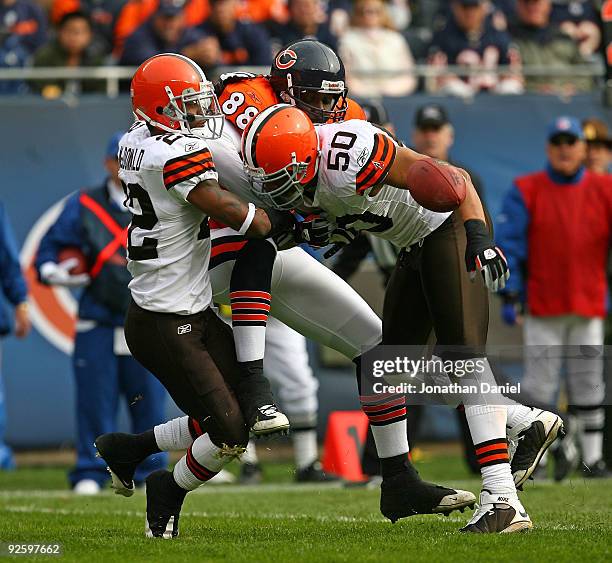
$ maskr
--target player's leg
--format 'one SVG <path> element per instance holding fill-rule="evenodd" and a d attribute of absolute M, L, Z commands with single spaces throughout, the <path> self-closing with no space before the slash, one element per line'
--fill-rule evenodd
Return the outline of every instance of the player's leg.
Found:
<path fill-rule="evenodd" d="M 178 519 L 183 500 L 187 492 L 213 477 L 225 464 L 242 453 L 248 440 L 248 433 L 242 414 L 230 387 L 240 377 L 237 364 L 231 329 L 209 309 L 197 314 L 185 316 L 168 314 L 158 314 L 144 310 L 131 303 L 126 320 L 126 338 L 132 354 L 163 383 L 179 408 L 196 420 L 208 419 L 208 434 L 198 437 L 175 467 L 174 472 L 156 471 L 147 478 L 147 506 L 148 536 L 173 537 L 178 534 Z M 149 437 L 153 443 L 141 444 L 143 451 L 147 445 L 151 450 L 155 441 L 155 431 L 150 431 Z M 190 325 L 191 331 L 179 331 L 178 326 Z"/>
<path fill-rule="evenodd" d="M 119 369 L 119 382 L 121 393 L 126 399 L 129 414 L 131 421 L 131 431 L 135 434 L 142 433 L 165 421 L 165 412 L 167 393 L 162 384 L 138 362 L 130 355 L 123 355 L 118 357 Z M 146 477 L 153 471 L 167 467 L 168 461 L 168 453 L 161 452 L 146 458 L 137 468 L 134 475 L 134 481 L 137 486 L 145 481 Z"/>
<path fill-rule="evenodd" d="M 75 379 L 77 436 L 76 440 L 77 460 L 76 465 L 69 475 L 69 480 L 76 492 L 95 493 L 96 486 L 101 487 L 109 478 L 104 461 L 95 455 L 94 439 L 100 434 L 112 432 L 116 429 L 116 419 L 119 395 L 118 380 L 118 362 L 113 350 L 114 328 L 103 326 L 86 327 L 87 321 L 80 321 L 78 326 L 86 330 L 77 330 L 72 361 Z"/>
<path fill-rule="evenodd" d="M 408 443 L 406 430 L 406 409 L 404 396 L 383 398 L 380 394 L 372 394 L 370 405 L 366 393 L 361 393 L 362 407 L 368 416 L 380 461 L 381 472 L 383 479 L 381 487 L 381 512 L 392 520 L 409 515 L 405 512 L 414 503 L 415 491 L 422 489 L 424 493 L 421 508 L 427 503 L 436 503 L 438 508 L 459 498 L 462 502 L 460 507 L 473 506 L 475 499 L 471 493 L 440 487 L 421 486 L 422 481 L 408 459 Z M 416 247 L 411 254 L 405 251 L 401 253 L 387 285 L 383 309 L 383 345 L 413 345 L 419 349 L 427 342 L 432 326 L 418 269 L 420 248 Z M 392 404 L 398 403 L 402 410 L 394 414 L 402 416 L 387 418 L 388 414 L 380 416 L 378 408 L 381 403 L 387 407 L 383 412 L 394 415 Z M 372 385 L 364 376 L 360 385 Z"/>
<path fill-rule="evenodd" d="M 570 407 L 579 421 L 579 439 L 585 466 L 583 473 L 586 477 L 605 477 L 609 476 L 603 457 L 603 444 L 604 410 L 602 405 L 604 398 L 603 357 L 604 326 L 603 319 L 575 317 L 569 328 L 568 341 L 567 383 Z"/>
<path fill-rule="evenodd" d="M 274 318 L 270 318 L 266 336 L 266 355 L 264 364 L 265 372 L 277 389 L 281 406 L 290 419 L 297 480 L 303 482 L 332 480 L 322 470 L 318 461 L 318 449 L 316 428 L 318 413 L 318 403 L 317 392 L 319 385 L 310 367 L 305 337 Z"/>
<path fill-rule="evenodd" d="M 564 345 L 566 343 L 568 320 L 567 316 L 555 317 L 540 317 L 528 315 L 524 318 L 523 333 L 523 347 L 524 373 L 521 383 L 521 393 L 530 403 L 547 410 L 542 412 L 555 411 L 560 385 Z M 562 480 L 576 469 L 579 459 L 575 430 L 575 425 L 570 422 L 567 436 L 558 443 L 554 452 L 555 464 L 555 479 Z M 542 458 L 541 465 L 545 466 L 547 462 L 547 453 Z M 540 435 L 544 433 L 545 428 L 539 428 Z M 518 444 L 523 445 L 524 439 Z M 514 435 L 511 440 L 516 441 Z"/>
<path fill-rule="evenodd" d="M 483 360 L 488 324 L 488 296 L 481 278 L 471 282 L 465 270 L 463 255 L 465 244 L 460 238 L 461 229 L 452 223 L 459 220 L 456 213 L 424 240 L 420 268 L 422 284 L 431 315 L 438 345 L 437 352 L 444 360 Z M 480 504 L 487 507 L 487 512 L 479 508 L 463 531 L 506 532 L 529 528 L 531 523 L 518 498 L 511 470 L 506 437 L 507 414 L 505 404 L 475 404 L 475 397 L 464 396 L 463 400 L 465 412 L 481 471 L 483 486 Z"/>
<path fill-rule="evenodd" d="M 266 326 L 270 310 L 270 288 L 272 271 L 276 256 L 276 248 L 270 240 L 249 240 L 231 228 L 214 224 L 211 233 L 211 258 L 209 266 L 216 301 L 231 305 L 233 335 L 239 364 L 243 377 L 237 389 L 237 396 L 251 430 L 255 435 L 286 431 L 290 422 L 276 407 L 269 384 L 263 373 Z M 218 293 L 224 297 L 220 301 Z"/>

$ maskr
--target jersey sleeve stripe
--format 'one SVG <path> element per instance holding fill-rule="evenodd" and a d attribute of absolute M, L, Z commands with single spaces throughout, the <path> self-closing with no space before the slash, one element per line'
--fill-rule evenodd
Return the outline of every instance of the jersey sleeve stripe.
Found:
<path fill-rule="evenodd" d="M 207 158 L 212 156 L 208 148 L 207 148 L 188 154 L 184 154 L 180 156 L 174 158 L 167 161 L 164 167 L 164 170 L 173 168 L 175 164 L 179 164 L 183 161 L 190 160 L 197 160 L 201 158 Z"/>
<path fill-rule="evenodd" d="M 357 175 L 356 182 L 356 187 L 357 193 L 362 193 L 369 188 L 382 182 L 388 173 L 396 154 L 396 146 L 385 134 L 377 134 L 374 148 L 368 161 Z"/>
<path fill-rule="evenodd" d="M 214 169 L 214 162 L 210 159 L 206 159 L 197 162 L 185 161 L 183 165 L 170 171 L 164 171 L 164 182 L 172 181 L 176 177 L 180 176 L 186 172 L 193 169 L 193 170 L 198 169 L 203 170 Z"/>
<path fill-rule="evenodd" d="M 166 189 L 168 190 L 181 183 L 191 179 L 196 178 L 206 172 L 214 172 L 215 170 L 214 166 L 205 166 L 199 165 L 189 170 L 186 170 L 178 175 L 174 175 L 169 178 L 164 179 Z"/>
<path fill-rule="evenodd" d="M 215 165 L 212 161 L 191 163 L 168 174 L 164 173 L 164 184 L 167 190 L 186 180 L 189 180 L 206 172 L 210 172 L 215 170 Z"/>

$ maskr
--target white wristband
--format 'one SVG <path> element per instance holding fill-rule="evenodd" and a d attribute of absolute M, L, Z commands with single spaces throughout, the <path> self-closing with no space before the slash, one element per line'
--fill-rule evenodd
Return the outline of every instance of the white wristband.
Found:
<path fill-rule="evenodd" d="M 250 226 L 253 220 L 255 215 L 256 209 L 255 205 L 252 203 L 248 203 L 248 211 L 245 219 L 238 231 L 241 235 L 245 235 Z"/>

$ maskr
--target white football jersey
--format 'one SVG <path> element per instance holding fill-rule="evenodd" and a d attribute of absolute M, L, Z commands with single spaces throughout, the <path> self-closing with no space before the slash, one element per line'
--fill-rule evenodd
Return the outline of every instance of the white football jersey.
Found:
<path fill-rule="evenodd" d="M 387 239 L 400 247 L 407 247 L 419 241 L 436 229 L 446 220 L 450 213 L 437 213 L 423 208 L 412 197 L 409 191 L 385 185 L 373 196 L 369 195 L 371 188 L 383 182 L 394 160 L 397 148 L 395 141 L 381 129 L 364 120 L 351 120 L 344 122 L 316 126 L 319 137 L 321 153 L 318 172 L 318 182 L 315 192 L 314 205 L 323 209 L 342 227 L 349 227 L 359 231 L 366 230 L 374 235 Z"/>
<path fill-rule="evenodd" d="M 207 142 L 213 156 L 215 167 L 219 177 L 218 181 L 221 186 L 235 194 L 245 201 L 254 203 L 258 207 L 263 208 L 268 207 L 258 197 L 250 187 L 249 178 L 244 167 L 240 154 L 241 136 L 231 123 L 226 123 L 222 135 L 219 139 L 209 140 Z"/>
<path fill-rule="evenodd" d="M 205 141 L 194 136 L 170 133 L 152 136 L 144 122 L 137 121 L 120 141 L 118 154 L 120 167 L 119 175 L 127 195 L 126 204 L 133 216 L 128 231 L 128 268 L 133 278 L 129 285 L 134 301 L 145 310 L 182 314 L 192 314 L 203 310 L 210 305 L 212 294 L 208 272 L 211 245 L 206 214 L 185 200 L 190 191 L 202 181 L 217 178 L 211 154 Z"/>

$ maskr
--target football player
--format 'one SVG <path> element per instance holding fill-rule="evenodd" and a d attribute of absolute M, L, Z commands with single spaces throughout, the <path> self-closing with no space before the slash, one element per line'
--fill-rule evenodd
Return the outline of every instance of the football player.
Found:
<path fill-rule="evenodd" d="M 236 228 L 218 226 L 211 231 L 213 245 L 210 275 L 213 284 L 215 302 L 229 303 L 233 291 L 259 291 L 266 279 L 253 273 L 265 270 L 261 265 L 272 257 L 270 285 L 273 296 L 270 307 L 259 307 L 258 314 L 265 318 L 268 312 L 302 334 L 337 350 L 358 363 L 361 354 L 377 345 L 383 336 L 380 320 L 360 296 L 345 282 L 298 247 L 276 253 L 275 244 L 269 244 L 274 253 L 248 252 L 244 236 Z M 422 481 L 408 460 L 405 406 L 399 405 L 378 422 L 375 438 L 385 484 L 381 493 L 381 512 L 393 520 L 419 513 L 447 512 L 473 505 L 476 499 L 471 492 L 439 487 Z M 135 458 L 141 459 L 155 452 L 188 448 L 194 439 L 207 434 L 207 421 L 197 417 L 182 417 L 168 422 L 143 435 L 109 434 L 96 440 L 98 449 L 110 467 L 114 486 L 119 494 L 130 495 Z M 336 107 L 341 100 L 336 94 L 345 91 L 343 84 L 334 84 L 333 76 L 344 78 L 343 66 L 333 51 L 317 42 L 305 41 L 291 50 L 305 60 L 288 67 L 320 68 L 318 86 L 314 72 L 305 76 L 312 84 L 304 84 L 304 92 L 322 91 L 310 98 L 314 106 L 313 113 L 319 113 L 325 120 L 336 117 Z M 234 127 L 224 127 L 221 139 L 208 141 L 218 171 L 223 171 L 219 178 L 221 185 L 242 196 L 257 198 L 251 191 L 239 154 L 240 134 Z M 242 364 L 257 374 L 261 373 L 259 362 L 253 361 L 250 365 Z M 232 285 L 237 277 L 247 287 L 238 290 Z M 261 304 L 264 297 L 251 295 L 252 305 Z M 236 276 L 238 259 L 248 266 L 241 267 L 241 276 Z M 297 78 L 286 77 L 286 83 L 296 84 Z M 291 87 L 290 94 L 297 98 L 302 95 Z M 250 341 L 263 344 L 263 339 L 256 336 Z M 263 345 L 259 354 L 263 358 Z"/>
<path fill-rule="evenodd" d="M 314 126 L 307 116 L 296 108 L 282 104 L 267 109 L 250 122 L 242 135 L 242 153 L 254 193 L 268 204 L 280 209 L 323 209 L 338 226 L 331 239 L 344 243 L 364 229 L 404 248 L 387 290 L 383 326 L 392 315 L 402 314 L 403 324 L 423 319 L 428 336 L 432 321 L 441 346 L 461 344 L 461 337 L 443 328 L 444 322 L 460 326 L 464 319 L 452 314 L 464 303 L 452 303 L 451 283 L 462 284 L 458 262 L 443 252 L 433 252 L 428 273 L 421 267 L 419 287 L 395 283 L 394 278 L 408 260 L 419 259 L 408 255 L 425 245 L 434 233 L 443 233 L 452 226 L 451 217 L 460 217 L 466 232 L 465 263 L 472 276 L 480 269 L 486 287 L 493 291 L 504 286 L 509 273 L 506 261 L 490 236 L 483 208 L 466 172 L 467 196 L 455 214 L 429 211 L 416 203 L 410 194 L 406 179 L 408 168 L 423 156 L 399 144 L 387 133 L 366 122 L 357 120 Z M 512 532 L 531 528 L 532 524 L 515 491 L 532 473 L 544 452 L 556 437 L 562 426 L 561 419 L 552 413 L 540 412 L 536 435 L 522 440 L 514 456 L 518 464 L 511 469 L 506 434 L 506 425 L 531 430 L 534 420 L 532 410 L 519 404 L 480 405 L 468 396 L 462 398 L 481 468 L 483 483 L 479 509 L 463 530 L 473 532 Z M 375 423 L 381 411 L 387 414 L 401 400 L 400 396 L 370 395 L 362 392 L 362 408 Z M 463 340 L 467 346 L 461 351 L 446 349 L 444 359 L 475 359 L 484 357 L 476 343 Z M 412 292 L 422 300 L 416 315 L 410 297 Z M 485 380 L 494 384 L 495 380 L 485 359 Z M 402 343 L 401 335 L 393 334 L 382 342 Z"/>
<path fill-rule="evenodd" d="M 208 271 L 210 254 L 209 217 L 222 221 L 248 237 L 263 238 L 296 228 L 292 214 L 261 210 L 221 188 L 207 141 L 221 135 L 223 119 L 212 85 L 194 62 L 180 55 L 162 54 L 145 61 L 136 72 L 131 83 L 132 107 L 137 120 L 120 141 L 118 156 L 120 168 L 119 175 L 126 194 L 126 204 L 133 216 L 128 232 L 128 266 L 133 278 L 129 285 L 132 297 L 125 324 L 126 339 L 133 356 L 159 379 L 182 411 L 197 419 L 209 419 L 208 433 L 196 439 L 172 472 L 158 470 L 147 477 L 147 535 L 151 537 L 172 537 L 178 534 L 178 519 L 185 494 L 211 478 L 229 461 L 244 451 L 248 438 L 247 420 L 249 424 L 257 423 L 257 414 L 242 411 L 236 397 L 254 395 L 258 398 L 269 393 L 266 380 L 244 379 L 239 374 L 231 331 L 211 309 L 212 293 Z"/>

